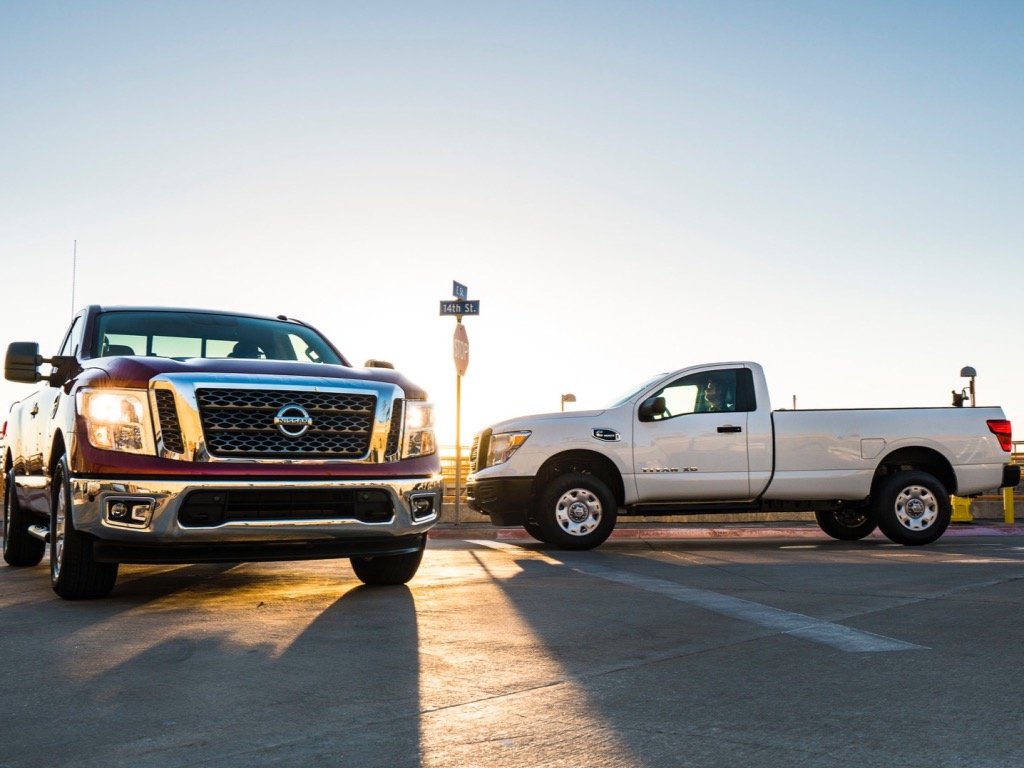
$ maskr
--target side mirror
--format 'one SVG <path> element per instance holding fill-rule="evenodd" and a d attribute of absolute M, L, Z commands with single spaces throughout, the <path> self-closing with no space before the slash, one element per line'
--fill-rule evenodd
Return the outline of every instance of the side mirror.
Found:
<path fill-rule="evenodd" d="M 34 383 L 42 379 L 37 368 L 45 361 L 39 354 L 39 344 L 34 342 L 12 342 L 8 348 L 5 360 L 5 378 L 10 381 L 22 383 Z"/>
<path fill-rule="evenodd" d="M 645 422 L 653 421 L 657 417 L 663 414 L 667 408 L 664 396 L 652 396 L 643 402 L 638 409 L 638 413 L 640 421 Z"/>
<path fill-rule="evenodd" d="M 70 356 L 56 356 L 52 358 L 42 358 L 39 354 L 39 345 L 34 342 L 14 342 L 9 345 L 5 360 L 5 379 L 21 383 L 35 383 L 45 379 L 52 386 L 59 386 L 70 378 L 78 363 L 77 358 Z M 49 376 L 42 376 L 37 369 L 44 363 L 48 363 L 54 368 Z"/>

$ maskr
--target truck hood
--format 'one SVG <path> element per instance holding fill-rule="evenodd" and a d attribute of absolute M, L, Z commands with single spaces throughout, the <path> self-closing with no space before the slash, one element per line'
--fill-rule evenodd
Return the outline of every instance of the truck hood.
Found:
<path fill-rule="evenodd" d="M 591 422 L 606 411 L 602 410 L 576 411 L 569 413 L 558 412 L 523 416 L 498 422 L 490 427 L 493 433 L 526 430 L 531 430 L 544 426 L 554 426 L 558 423 L 569 427 L 573 421 Z"/>
<path fill-rule="evenodd" d="M 163 374 L 189 374 L 210 373 L 245 376 L 278 376 L 307 377 L 311 379 L 346 380 L 390 383 L 401 387 L 408 399 L 426 399 L 426 392 L 397 371 L 381 368 L 352 368 L 336 365 L 270 360 L 245 360 L 196 358 L 183 360 L 164 358 L 136 357 L 98 358 L 83 362 L 83 379 L 101 385 L 136 388 L 144 388 L 153 377 Z"/>

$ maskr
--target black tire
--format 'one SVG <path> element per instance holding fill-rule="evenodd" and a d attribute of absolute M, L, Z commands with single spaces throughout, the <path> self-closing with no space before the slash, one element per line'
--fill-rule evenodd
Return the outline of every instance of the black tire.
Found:
<path fill-rule="evenodd" d="M 545 537 L 540 527 L 539 523 L 535 520 L 528 518 L 524 523 L 524 528 L 529 535 L 536 540 L 542 543 L 549 544 L 550 542 Z"/>
<path fill-rule="evenodd" d="M 119 566 L 115 563 L 101 563 L 96 561 L 93 554 L 93 537 L 74 528 L 70 479 L 66 461 L 66 457 L 62 457 L 54 474 L 51 504 L 50 543 L 51 581 L 54 591 L 65 600 L 97 599 L 107 596 L 114 587 Z"/>
<path fill-rule="evenodd" d="M 873 503 L 875 516 L 879 529 L 892 541 L 899 544 L 917 546 L 932 543 L 942 535 L 950 523 L 952 511 L 949 495 L 945 487 L 931 474 L 921 471 L 908 471 L 895 474 L 882 480 L 876 490 Z"/>
<path fill-rule="evenodd" d="M 373 586 L 389 586 L 405 584 L 413 578 L 417 572 L 423 557 L 425 542 L 417 552 L 407 554 L 364 557 L 352 557 L 350 561 L 354 572 L 363 583 Z"/>
<path fill-rule="evenodd" d="M 855 507 L 851 506 L 843 509 L 819 512 L 815 512 L 815 518 L 820 528 L 829 536 L 837 540 L 848 541 L 860 540 L 871 534 L 878 527 L 871 509 L 866 506 Z"/>
<path fill-rule="evenodd" d="M 38 565 L 45 553 L 45 542 L 29 534 L 28 529 L 31 523 L 31 516 L 20 507 L 15 489 L 13 468 L 6 473 L 4 492 L 3 523 L 3 558 L 8 565 L 16 567 L 28 567 Z"/>
<path fill-rule="evenodd" d="M 580 473 L 570 473 L 557 476 L 540 493 L 534 512 L 535 518 L 546 543 L 567 550 L 585 550 L 597 547 L 607 539 L 615 526 L 618 508 L 614 497 L 604 482 L 593 475 Z"/>

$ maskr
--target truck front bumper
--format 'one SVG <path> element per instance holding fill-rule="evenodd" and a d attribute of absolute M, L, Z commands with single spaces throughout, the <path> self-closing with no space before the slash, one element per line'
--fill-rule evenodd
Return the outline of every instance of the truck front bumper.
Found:
<path fill-rule="evenodd" d="M 467 500 L 471 508 L 490 517 L 493 526 L 523 526 L 532 503 L 533 477 L 511 477 L 509 478 L 470 478 L 467 482 Z"/>
<path fill-rule="evenodd" d="M 99 479 L 77 478 L 72 480 L 72 511 L 75 529 L 94 535 L 96 558 L 113 562 L 234 562 L 264 560 L 294 560 L 409 553 L 421 548 L 426 533 L 439 519 L 443 484 L 440 475 L 430 477 L 344 480 L 211 480 L 144 478 Z"/>
<path fill-rule="evenodd" d="M 154 543 L 95 541 L 93 547 L 94 558 L 100 562 L 143 564 L 161 564 L 288 561 L 410 554 L 425 547 L 425 534 L 380 538 L 339 538 L 327 540 L 293 541 L 177 543 L 172 546 Z"/>

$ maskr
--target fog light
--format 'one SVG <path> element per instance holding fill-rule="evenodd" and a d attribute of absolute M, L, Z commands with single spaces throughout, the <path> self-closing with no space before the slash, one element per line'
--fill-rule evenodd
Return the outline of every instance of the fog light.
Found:
<path fill-rule="evenodd" d="M 434 495 L 421 496 L 412 497 L 410 501 L 412 510 L 412 516 L 414 520 L 419 520 L 430 517 L 434 511 Z"/>
<path fill-rule="evenodd" d="M 147 527 L 151 521 L 154 504 L 153 499 L 108 499 L 106 505 L 106 518 L 108 522 L 119 526 L 134 527 Z"/>

